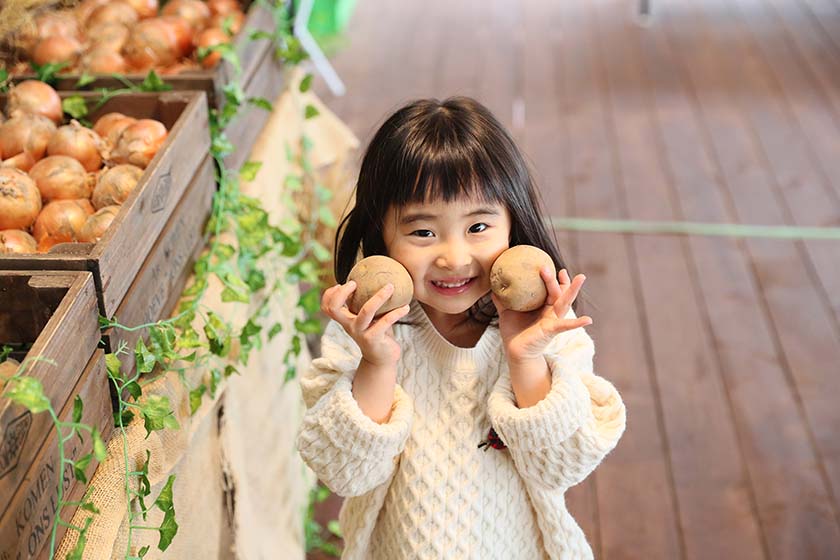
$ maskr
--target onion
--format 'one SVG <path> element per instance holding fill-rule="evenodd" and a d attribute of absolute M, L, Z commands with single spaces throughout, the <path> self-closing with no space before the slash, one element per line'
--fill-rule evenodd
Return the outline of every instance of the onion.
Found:
<path fill-rule="evenodd" d="M 194 33 L 188 21 L 181 17 L 177 16 L 163 16 L 158 19 L 171 26 L 176 38 L 175 42 L 178 55 L 179 58 L 187 56 L 193 51 L 193 37 Z"/>
<path fill-rule="evenodd" d="M 176 63 L 170 66 L 164 67 L 159 70 L 160 75 L 172 75 L 179 74 L 183 72 L 196 71 L 201 69 L 200 65 L 193 61 L 186 59 L 186 60 Z"/>
<path fill-rule="evenodd" d="M 165 127 L 161 122 L 151 119 L 141 119 L 126 128 L 120 136 L 115 148 L 111 153 L 111 159 L 116 163 L 129 163 L 145 169 L 166 139 L 167 131 Z"/>
<path fill-rule="evenodd" d="M 223 29 L 224 24 L 227 19 L 230 18 L 230 32 L 234 35 L 240 31 L 244 23 L 245 15 L 242 11 L 232 11 L 234 12 L 216 14 L 211 17 L 208 27 Z"/>
<path fill-rule="evenodd" d="M 93 129 L 102 139 L 106 148 L 110 149 L 114 146 L 125 128 L 134 123 L 136 119 L 117 112 L 112 112 L 104 115 L 99 118 L 94 125 Z"/>
<path fill-rule="evenodd" d="M 96 171 L 102 166 L 101 150 L 103 146 L 101 138 L 92 130 L 81 125 L 76 120 L 72 120 L 70 124 L 59 127 L 48 143 L 47 150 L 48 155 L 66 155 L 77 159 L 87 171 Z"/>
<path fill-rule="evenodd" d="M 137 11 L 127 2 L 120 0 L 116 0 L 104 4 L 95 8 L 86 21 L 87 27 L 94 27 L 101 24 L 108 23 L 121 23 L 130 27 L 138 21 L 139 17 Z"/>
<path fill-rule="evenodd" d="M 124 56 L 131 66 L 138 70 L 144 70 L 154 67 L 168 66 L 176 62 L 179 57 L 178 40 L 174 27 L 158 18 L 150 18 L 140 22 L 132 29 L 123 51 Z"/>
<path fill-rule="evenodd" d="M 230 42 L 230 38 L 223 30 L 216 28 L 207 28 L 197 35 L 195 43 L 197 48 L 208 47 L 220 44 L 225 44 Z M 200 62 L 204 68 L 212 68 L 218 63 L 222 56 L 221 52 L 209 52 Z"/>
<path fill-rule="evenodd" d="M 114 205 L 108 206 L 102 208 L 92 215 L 88 217 L 79 234 L 79 241 L 97 243 L 119 212 L 120 206 Z"/>
<path fill-rule="evenodd" d="M 45 158 L 35 164 L 29 172 L 29 176 L 35 181 L 43 201 L 90 198 L 93 188 L 93 178 L 76 159 L 63 155 L 53 155 Z"/>
<path fill-rule="evenodd" d="M 109 0 L 84 0 L 75 8 L 75 12 L 77 20 L 82 26 L 87 26 L 87 21 L 94 10 L 101 6 L 107 4 Z"/>
<path fill-rule="evenodd" d="M 29 152 L 22 152 L 7 159 L 0 163 L 0 167 L 15 168 L 27 172 L 35 165 L 36 161 Z"/>
<path fill-rule="evenodd" d="M 50 37 L 61 36 L 77 39 L 80 37 L 78 25 L 72 10 L 45 11 L 34 18 L 37 27 L 38 37 L 42 39 Z"/>
<path fill-rule="evenodd" d="M 141 19 L 153 17 L 157 14 L 159 6 L 158 0 L 123 0 L 127 3 L 134 9 Z"/>
<path fill-rule="evenodd" d="M 209 7 L 203 2 L 199 0 L 170 0 L 164 7 L 161 13 L 163 15 L 172 15 L 181 17 L 188 21 L 193 30 L 197 31 L 205 28 L 211 14 Z"/>
<path fill-rule="evenodd" d="M 46 252 L 54 245 L 60 243 L 78 241 L 81 230 L 88 217 L 94 213 L 89 201 L 84 200 L 58 200 L 45 205 L 36 220 L 33 229 L 33 234 L 38 244 L 38 252 Z"/>
<path fill-rule="evenodd" d="M 10 168 L 0 168 L 0 230 L 11 229 L 28 229 L 35 221 L 42 207 L 41 197 L 34 181 L 21 170 Z"/>
<path fill-rule="evenodd" d="M 76 38 L 61 36 L 54 36 L 45 38 L 39 41 L 32 54 L 32 60 L 39 65 L 44 65 L 50 63 L 59 63 L 66 62 L 72 68 L 83 49 L 81 44 Z"/>
<path fill-rule="evenodd" d="M 7 107 L 7 113 L 12 117 L 19 112 L 42 115 L 57 123 L 61 121 L 63 112 L 61 104 L 61 99 L 56 90 L 46 83 L 36 80 L 26 80 L 12 87 L 9 93 Z"/>
<path fill-rule="evenodd" d="M 127 64 L 125 59 L 119 52 L 108 47 L 96 48 L 83 55 L 79 63 L 80 70 L 86 71 L 92 74 L 105 74 L 122 73 L 126 70 Z"/>
<path fill-rule="evenodd" d="M 0 254 L 25 254 L 37 252 L 37 244 L 34 238 L 28 233 L 24 231 L 15 229 L 0 231 Z"/>
<path fill-rule="evenodd" d="M 136 186 L 144 171 L 139 167 L 129 164 L 121 164 L 109 169 L 100 175 L 92 196 L 92 202 L 95 208 L 100 209 L 109 206 L 123 204 Z"/>
<path fill-rule="evenodd" d="M 237 0 L 207 0 L 206 3 L 212 15 L 227 15 L 233 12 L 241 11 L 240 5 Z"/>
<path fill-rule="evenodd" d="M 24 152 L 30 154 L 35 161 L 44 156 L 50 139 L 57 130 L 55 124 L 49 119 L 41 115 L 18 112 L 0 127 L 0 157 L 7 159 Z"/>
<path fill-rule="evenodd" d="M 127 26 L 121 23 L 115 23 L 111 22 L 97 25 L 88 29 L 87 36 L 89 43 L 89 50 L 93 50 L 103 48 L 115 51 L 120 51 L 127 41 L 130 32 Z"/>

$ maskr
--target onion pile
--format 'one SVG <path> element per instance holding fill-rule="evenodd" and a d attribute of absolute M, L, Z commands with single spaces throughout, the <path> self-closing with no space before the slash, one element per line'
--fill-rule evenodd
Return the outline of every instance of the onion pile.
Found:
<path fill-rule="evenodd" d="M 76 8 L 41 12 L 33 23 L 18 33 L 16 41 L 21 57 L 37 64 L 64 63 L 68 66 L 61 72 L 100 74 L 121 73 L 144 73 L 151 69 L 167 74 L 212 67 L 221 59 L 217 52 L 198 60 L 198 49 L 232 41 L 230 35 L 241 31 L 246 16 L 238 0 L 169 0 L 161 10 L 159 0 L 83 0 Z M 13 73 L 27 72 L 25 68 L 13 69 Z"/>
<path fill-rule="evenodd" d="M 149 164 L 166 139 L 168 132 L 163 124 L 153 119 L 139 119 L 117 112 L 102 115 L 90 129 L 73 120 L 63 125 L 60 111 L 57 118 L 53 106 L 56 98 L 60 109 L 60 98 L 51 87 L 40 82 L 26 81 L 14 86 L 8 97 L 7 109 L 10 119 L 0 113 L 0 254 L 47 252 L 57 244 L 71 242 L 98 242 L 135 188 Z"/>

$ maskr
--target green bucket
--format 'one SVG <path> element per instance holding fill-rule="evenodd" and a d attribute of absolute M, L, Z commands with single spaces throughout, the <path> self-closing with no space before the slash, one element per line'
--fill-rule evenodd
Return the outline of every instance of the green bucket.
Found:
<path fill-rule="evenodd" d="M 345 28 L 352 14 L 355 7 L 355 0 L 315 0 L 308 24 L 308 28 L 312 34 L 317 39 L 331 37 L 340 34 Z M 299 4 L 299 0 L 294 1 L 296 9 Z"/>

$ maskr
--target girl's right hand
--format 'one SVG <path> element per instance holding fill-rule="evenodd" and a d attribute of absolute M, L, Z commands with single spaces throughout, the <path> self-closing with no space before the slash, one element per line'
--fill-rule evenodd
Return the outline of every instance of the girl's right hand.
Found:
<path fill-rule="evenodd" d="M 356 283 L 352 280 L 343 285 L 339 284 L 326 290 L 322 298 L 321 309 L 325 314 L 339 323 L 357 344 L 361 350 L 363 359 L 374 366 L 395 365 L 401 356 L 400 346 L 393 337 L 390 327 L 409 312 L 409 305 L 394 309 L 374 320 L 375 313 L 388 299 L 394 291 L 394 285 L 388 284 L 381 289 L 363 305 L 358 314 L 353 314 L 346 305 L 347 301 L 356 288 Z"/>

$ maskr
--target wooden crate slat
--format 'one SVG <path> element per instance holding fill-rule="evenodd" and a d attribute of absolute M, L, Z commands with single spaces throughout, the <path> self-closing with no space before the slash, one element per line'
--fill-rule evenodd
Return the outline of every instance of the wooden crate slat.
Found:
<path fill-rule="evenodd" d="M 51 430 L 15 493 L 3 491 L 3 496 L 9 496 L 8 506 L 0 519 L 0 558 L 34 558 L 48 554 L 52 526 L 57 504 L 58 472 L 62 471 L 64 498 L 66 502 L 80 501 L 84 494 L 86 485 L 76 481 L 70 465 L 60 468 L 57 434 L 50 423 Z M 73 398 L 69 399 L 58 415 L 61 420 L 67 422 L 72 421 L 75 395 L 79 395 L 84 403 L 81 422 L 99 429 L 103 441 L 108 442 L 113 426 L 113 419 L 103 350 L 98 349 L 94 353 L 80 378 L 71 391 Z M 65 457 L 74 461 L 92 451 L 92 438 L 85 432 L 81 442 L 77 436 L 71 439 L 65 449 Z M 73 506 L 65 506 L 61 513 L 62 520 L 69 521 L 77 508 Z M 85 471 L 89 481 L 98 464 L 94 456 Z M 67 528 L 59 524 L 56 543 L 60 542 Z M 37 416 L 48 416 L 45 411 Z"/>
<path fill-rule="evenodd" d="M 179 298 L 192 271 L 192 265 L 207 243 L 203 231 L 211 210 L 215 184 L 213 160 L 208 157 L 202 165 L 192 183 L 178 205 L 116 312 L 115 316 L 123 324 L 130 327 L 156 321 L 167 316 Z M 111 351 L 116 351 L 124 342 L 130 353 L 121 357 L 124 372 L 134 372 L 133 350 L 139 337 L 148 338 L 146 329 L 139 331 L 127 331 L 111 328 L 103 335 Z"/>
<path fill-rule="evenodd" d="M 86 272 L 0 272 L 0 278 L 17 277 L 34 277 L 33 290 L 21 290 L 16 296 L 34 301 L 39 283 L 49 288 L 63 284 L 66 294 L 40 333 L 28 342 L 34 342 L 26 356 L 39 356 L 53 361 L 56 365 L 43 361 L 32 362 L 26 369 L 26 374 L 39 380 L 43 385 L 44 391 L 56 410 L 60 410 L 69 397 L 72 387 L 84 370 L 100 339 L 96 295 L 92 275 Z M 28 466 L 37 453 L 52 426 L 50 418 L 45 414 L 31 414 L 28 410 L 6 398 L 4 389 L 0 394 L 0 496 L 11 496 L 22 480 Z M 8 503 L 4 499 L 0 504 L 0 514 L 6 510 Z M 0 317 L 9 311 L 0 308 Z M 107 379 L 101 381 L 107 388 Z"/>

